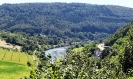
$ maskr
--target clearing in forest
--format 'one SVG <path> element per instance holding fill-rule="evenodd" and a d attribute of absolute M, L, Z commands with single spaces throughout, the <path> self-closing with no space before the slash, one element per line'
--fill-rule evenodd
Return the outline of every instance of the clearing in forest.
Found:
<path fill-rule="evenodd" d="M 15 45 L 9 44 L 11 43 L 6 43 L 6 42 L 0 39 L 0 47 L 11 48 L 12 49 L 16 49 L 20 51 L 21 50 L 21 46 Z"/>

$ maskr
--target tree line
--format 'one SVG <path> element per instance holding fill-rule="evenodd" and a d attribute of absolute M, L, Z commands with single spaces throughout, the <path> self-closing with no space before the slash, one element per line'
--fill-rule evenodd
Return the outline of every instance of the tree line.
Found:
<path fill-rule="evenodd" d="M 74 41 L 89 40 L 96 40 L 99 38 L 104 38 L 112 34 L 120 27 L 126 23 L 130 22 L 133 18 L 133 13 L 132 15 L 133 9 L 119 6 L 103 5 L 95 5 L 79 3 L 23 3 L 21 4 L 4 4 L 0 6 L 0 21 L 1 19 L 0 25 L 0 29 L 7 31 L 14 32 L 22 32 L 30 34 L 30 35 L 39 34 L 45 35 L 49 37 L 58 37 L 66 39 L 70 39 Z"/>

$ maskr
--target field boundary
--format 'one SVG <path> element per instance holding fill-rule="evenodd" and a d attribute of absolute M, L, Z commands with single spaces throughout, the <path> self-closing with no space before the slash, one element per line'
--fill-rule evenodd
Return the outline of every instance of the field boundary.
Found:
<path fill-rule="evenodd" d="M 13 49 L 17 49 L 19 52 L 21 50 L 21 46 L 15 45 L 9 44 L 11 43 L 6 43 L 6 42 L 0 39 L 0 47 L 3 47 Z"/>

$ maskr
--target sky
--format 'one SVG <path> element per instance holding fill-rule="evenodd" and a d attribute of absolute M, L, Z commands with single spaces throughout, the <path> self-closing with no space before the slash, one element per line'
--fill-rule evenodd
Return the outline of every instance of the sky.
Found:
<path fill-rule="evenodd" d="M 0 0 L 0 5 L 4 3 L 27 3 L 31 2 L 29 3 L 40 2 L 64 2 L 69 3 L 73 2 L 84 3 L 93 4 L 97 4 L 104 5 L 102 4 L 107 5 L 116 5 L 128 7 L 133 8 L 133 0 Z"/>

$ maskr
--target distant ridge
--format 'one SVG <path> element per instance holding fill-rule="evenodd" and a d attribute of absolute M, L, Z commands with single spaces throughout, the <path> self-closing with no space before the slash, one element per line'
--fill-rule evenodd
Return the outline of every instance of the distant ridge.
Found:
<path fill-rule="evenodd" d="M 19 4 L 2 4 L 0 7 L 0 29 L 2 30 L 14 32 L 22 32 L 27 33 L 32 35 L 36 34 L 40 35 L 41 34 L 51 37 L 55 37 L 72 39 L 77 41 L 82 40 L 96 40 L 100 38 L 104 38 L 109 36 L 109 35 L 114 33 L 118 28 L 131 21 L 132 19 L 133 21 L 133 9 L 125 7 L 108 5 L 97 5 L 81 3 L 23 3 Z"/>

